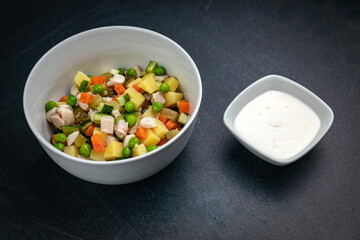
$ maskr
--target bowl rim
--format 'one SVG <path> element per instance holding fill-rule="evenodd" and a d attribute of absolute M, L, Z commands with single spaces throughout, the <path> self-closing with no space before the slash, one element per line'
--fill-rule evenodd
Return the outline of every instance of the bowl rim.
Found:
<path fill-rule="evenodd" d="M 142 159 L 150 157 L 164 150 L 172 144 L 186 132 L 190 126 L 194 122 L 199 111 L 202 99 L 202 83 L 199 71 L 195 63 L 191 57 L 178 43 L 166 36 L 154 31 L 140 27 L 130 26 L 118 26 L 109 26 L 90 29 L 71 36 L 63 40 L 54 46 L 41 57 L 34 66 L 27 78 L 23 93 L 23 108 L 26 120 L 31 130 L 40 143 L 55 154 L 63 157 L 67 159 L 81 164 L 83 163 L 91 165 L 118 165 L 125 164 L 142 160 Z M 31 120 L 29 111 L 26 107 L 25 101 L 30 93 L 28 91 L 30 80 L 36 68 L 41 65 L 45 58 L 53 52 L 57 48 L 79 38 L 89 34 L 94 34 L 94 32 L 103 31 L 117 31 L 125 30 L 136 31 L 151 35 L 162 40 L 168 41 L 181 51 L 188 59 L 195 71 L 195 79 L 199 82 L 198 95 L 199 95 L 198 104 L 194 108 L 193 113 L 190 117 L 187 123 L 179 133 L 164 146 L 156 149 L 143 155 L 127 159 L 111 161 L 95 161 L 86 159 L 82 159 L 68 155 L 63 152 L 58 150 L 45 139 L 35 127 L 33 121 Z"/>
<path fill-rule="evenodd" d="M 334 119 L 334 114 L 331 108 L 319 97 L 314 93 L 302 85 L 288 78 L 282 76 L 280 75 L 272 74 L 263 77 L 257 80 L 251 84 L 243 90 L 234 98 L 225 111 L 223 116 L 223 120 L 224 124 L 228 129 L 236 138 L 243 146 L 259 157 L 268 162 L 279 166 L 283 166 L 289 164 L 298 160 L 311 150 L 314 146 L 318 144 L 331 127 Z M 279 80 L 289 85 L 295 86 L 299 91 L 302 91 L 309 95 L 313 96 L 327 111 L 329 119 L 330 120 L 328 124 L 322 126 L 325 126 L 323 132 L 317 133 L 314 138 L 320 136 L 318 140 L 308 145 L 303 149 L 299 152 L 291 157 L 284 159 L 280 159 L 276 157 L 270 155 L 259 149 L 251 144 L 244 138 L 239 135 L 236 130 L 232 126 L 230 120 L 231 120 L 228 116 L 230 112 L 235 106 L 236 101 L 244 95 L 248 90 L 258 86 L 267 81 L 275 81 Z M 293 96 L 305 104 L 313 110 L 318 116 L 320 120 L 320 125 L 324 124 L 318 113 L 312 106 L 305 103 L 299 97 Z M 250 99 L 247 103 L 251 101 L 254 99 Z M 266 90 L 267 91 L 271 90 L 271 88 Z M 287 93 L 286 91 L 283 92 Z"/>

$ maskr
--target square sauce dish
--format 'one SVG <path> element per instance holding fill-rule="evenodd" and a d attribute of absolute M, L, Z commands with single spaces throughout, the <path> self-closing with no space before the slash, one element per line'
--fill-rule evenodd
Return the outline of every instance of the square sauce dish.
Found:
<path fill-rule="evenodd" d="M 313 93 L 301 85 L 287 78 L 276 75 L 269 75 L 253 83 L 244 90 L 233 100 L 224 113 L 223 120 L 225 125 L 238 141 L 254 154 L 266 161 L 275 165 L 282 166 L 289 164 L 299 159 L 312 149 L 322 138 L 329 129 L 332 124 L 334 117 L 332 110 L 326 103 Z"/>

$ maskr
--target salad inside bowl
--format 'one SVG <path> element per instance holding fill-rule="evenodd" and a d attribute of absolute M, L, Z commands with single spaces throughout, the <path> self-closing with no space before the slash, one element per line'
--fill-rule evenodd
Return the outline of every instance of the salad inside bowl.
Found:
<path fill-rule="evenodd" d="M 202 88 L 200 76 L 195 64 L 186 51 L 173 41 L 162 35 L 146 29 L 131 27 L 114 26 L 95 29 L 78 34 L 63 41 L 47 52 L 36 64 L 28 77 L 24 91 L 24 110 L 27 121 L 32 131 L 42 146 L 52 159 L 64 169 L 76 176 L 89 181 L 107 184 L 117 184 L 133 182 L 149 177 L 159 171 L 172 162 L 185 146 L 190 137 L 201 102 Z M 46 120 L 46 111 L 44 105 L 50 99 L 58 99 L 69 94 L 69 90 L 74 84 L 74 79 L 80 68 L 83 73 L 96 74 L 106 72 L 115 67 L 121 66 L 126 69 L 132 68 L 136 64 L 140 66 L 147 66 L 154 58 L 160 66 L 166 66 L 166 73 L 177 78 L 180 84 L 184 99 L 190 102 L 189 113 L 189 118 L 182 130 L 165 145 L 146 154 L 132 158 L 115 161 L 93 161 L 76 158 L 58 150 L 49 141 L 54 129 Z"/>

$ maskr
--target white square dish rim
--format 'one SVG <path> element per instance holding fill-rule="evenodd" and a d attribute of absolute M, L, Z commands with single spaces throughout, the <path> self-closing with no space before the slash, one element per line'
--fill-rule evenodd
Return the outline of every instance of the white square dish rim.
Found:
<path fill-rule="evenodd" d="M 320 98 L 315 94 L 300 84 L 288 78 L 278 75 L 272 74 L 264 77 L 256 81 L 247 87 L 236 96 L 224 112 L 223 119 L 224 124 L 236 139 L 251 152 L 262 159 L 272 164 L 279 166 L 285 166 L 298 160 L 312 149 L 323 137 L 327 133 L 333 122 L 334 118 L 334 114 L 330 107 Z M 320 120 L 320 128 L 316 135 L 309 145 L 305 147 L 302 151 L 289 158 L 281 159 L 271 156 L 250 144 L 237 133 L 233 123 L 238 112 L 249 102 L 262 93 L 271 90 L 278 90 L 277 87 L 265 88 L 259 92 L 261 93 L 241 101 L 248 92 L 254 89 L 260 89 L 267 82 L 278 84 L 279 83 L 286 84 L 283 86 L 289 86 L 306 95 L 317 101 L 321 108 L 323 108 L 325 113 L 321 115 L 313 106 L 316 104 L 308 104 L 304 99 L 285 90 L 279 90 L 292 95 L 300 100 L 310 107 L 318 116 Z M 229 116 L 234 109 L 236 113 L 234 117 Z M 325 120 L 329 120 L 326 123 Z"/>

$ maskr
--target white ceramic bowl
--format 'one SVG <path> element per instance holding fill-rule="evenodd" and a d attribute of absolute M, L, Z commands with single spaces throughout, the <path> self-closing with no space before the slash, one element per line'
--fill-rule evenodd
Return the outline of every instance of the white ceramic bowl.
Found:
<path fill-rule="evenodd" d="M 334 117 L 333 113 L 329 106 L 316 95 L 301 85 L 287 78 L 276 75 L 269 75 L 253 83 L 239 94 L 231 103 L 225 111 L 223 119 L 225 125 L 240 143 L 242 143 L 246 148 L 259 157 L 266 161 L 275 165 L 281 166 L 289 164 L 299 159 L 313 148 L 321 139 L 329 129 L 332 124 Z M 270 155 L 265 153 L 249 143 L 239 135 L 235 128 L 234 124 L 236 116 L 245 105 L 258 96 L 263 93 L 270 90 L 276 90 L 284 92 L 296 97 L 309 106 L 318 116 L 320 120 L 320 128 L 313 140 L 301 151 L 297 154 L 287 159 L 279 159 Z"/>
<path fill-rule="evenodd" d="M 37 63 L 32 70 L 27 80 L 24 91 L 23 100 L 24 110 L 27 121 L 32 131 L 48 155 L 62 168 L 75 176 L 91 182 L 105 184 L 123 184 L 142 180 L 160 171 L 173 161 L 183 149 L 188 141 L 194 128 L 202 97 L 202 87 L 200 75 L 194 62 L 184 49 L 170 39 L 158 33 L 141 28 L 122 26 L 110 26 L 86 31 L 66 39 L 47 52 Z M 139 65 L 145 68 L 150 60 L 155 60 L 161 65 L 165 66 L 168 74 L 178 77 L 183 92 L 192 105 L 190 111 L 191 118 L 179 134 L 165 145 L 145 155 L 121 161 L 101 162 L 80 159 L 68 155 L 56 149 L 48 142 L 52 133 L 49 124 L 46 120 L 46 115 L 44 105 L 48 100 L 57 99 L 69 93 L 70 88 L 73 84 L 73 78 L 79 69 L 88 74 L 97 74 L 118 67 L 131 67 L 135 65 Z"/>

